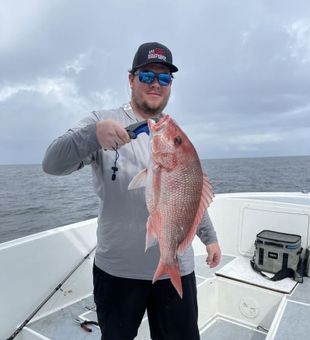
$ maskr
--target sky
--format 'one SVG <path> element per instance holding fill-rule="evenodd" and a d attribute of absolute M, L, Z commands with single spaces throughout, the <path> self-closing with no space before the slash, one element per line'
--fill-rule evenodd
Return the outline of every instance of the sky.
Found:
<path fill-rule="evenodd" d="M 0 0 L 0 164 L 41 164 L 46 149 L 52 141 L 94 110 L 116 108 L 130 100 L 130 88 L 128 84 L 128 71 L 131 66 L 133 57 L 139 45 L 145 42 L 156 41 L 164 44 L 172 50 L 174 64 L 179 68 L 172 85 L 172 93 L 165 111 L 175 119 L 190 138 L 202 159 L 310 155 L 310 0 L 304 0 L 169 0 L 158 0 L 154 2 L 138 0 L 65 0 Z"/>

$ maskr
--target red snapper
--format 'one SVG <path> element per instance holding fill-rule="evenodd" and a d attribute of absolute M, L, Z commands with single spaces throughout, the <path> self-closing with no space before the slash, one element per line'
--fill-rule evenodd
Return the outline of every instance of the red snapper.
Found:
<path fill-rule="evenodd" d="M 197 152 L 187 136 L 173 120 L 167 114 L 156 124 L 149 118 L 148 125 L 151 134 L 150 150 L 151 154 L 148 168 L 141 171 L 133 178 L 129 185 L 129 189 L 145 186 L 146 203 L 149 213 L 147 224 L 146 243 L 146 250 L 158 240 L 160 252 L 160 258 L 158 266 L 153 278 L 153 283 L 164 275 L 168 275 L 171 281 L 181 298 L 183 293 L 178 258 L 191 244 L 199 224 L 207 208 L 212 201 L 213 193 L 207 177 L 203 172 Z"/>

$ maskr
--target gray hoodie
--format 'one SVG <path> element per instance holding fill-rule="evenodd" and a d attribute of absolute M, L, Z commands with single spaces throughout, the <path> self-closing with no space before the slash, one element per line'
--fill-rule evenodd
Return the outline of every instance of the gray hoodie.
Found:
<path fill-rule="evenodd" d="M 117 162 L 118 169 L 115 182 L 111 180 L 116 151 L 106 151 L 102 149 L 96 138 L 96 123 L 100 120 L 113 119 L 125 127 L 138 121 L 128 104 L 118 109 L 102 111 L 95 111 L 53 142 L 47 149 L 43 163 L 43 169 L 46 173 L 54 175 L 66 175 L 80 169 L 85 165 L 90 164 L 92 168 L 94 190 L 99 198 L 99 210 L 97 234 L 97 246 L 95 258 L 96 266 L 112 275 L 121 277 L 151 280 L 153 276 L 159 261 L 159 248 L 157 244 L 145 251 L 146 224 L 148 215 L 145 199 L 144 189 L 128 190 L 128 184 L 137 173 L 148 165 L 149 151 L 149 136 L 143 133 L 129 143 L 119 148 L 119 158 Z M 205 245 L 212 243 L 217 241 L 216 234 L 207 212 L 197 230 L 197 234 Z M 192 247 L 189 247 L 179 259 L 181 275 L 186 275 L 194 271 L 194 256 Z"/>

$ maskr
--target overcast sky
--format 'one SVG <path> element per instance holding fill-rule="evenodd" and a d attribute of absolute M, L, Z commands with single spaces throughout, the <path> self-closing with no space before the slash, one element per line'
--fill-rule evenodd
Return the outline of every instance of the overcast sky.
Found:
<path fill-rule="evenodd" d="M 304 155 L 310 155 L 310 0 L 193 0 L 189 1 L 95 0 L 0 0 L 0 164 L 25 163 L 41 163 L 46 148 L 51 141 L 93 110 L 117 107 L 129 101 L 128 71 L 137 48 L 142 42 L 157 41 L 168 46 L 173 51 L 174 62 L 179 68 L 172 86 L 172 95 L 165 111 L 174 117 L 189 136 L 196 148 L 201 158 L 217 158 Z"/>

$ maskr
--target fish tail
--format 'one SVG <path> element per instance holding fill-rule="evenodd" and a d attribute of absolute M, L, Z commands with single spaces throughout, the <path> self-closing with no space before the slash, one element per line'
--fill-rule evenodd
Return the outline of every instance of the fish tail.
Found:
<path fill-rule="evenodd" d="M 159 279 L 161 277 L 166 274 L 169 275 L 171 282 L 175 288 L 177 292 L 181 298 L 183 297 L 183 293 L 182 284 L 180 273 L 179 265 L 177 261 L 172 264 L 166 264 L 162 261 L 160 260 L 157 268 L 153 278 L 153 283 Z"/>

